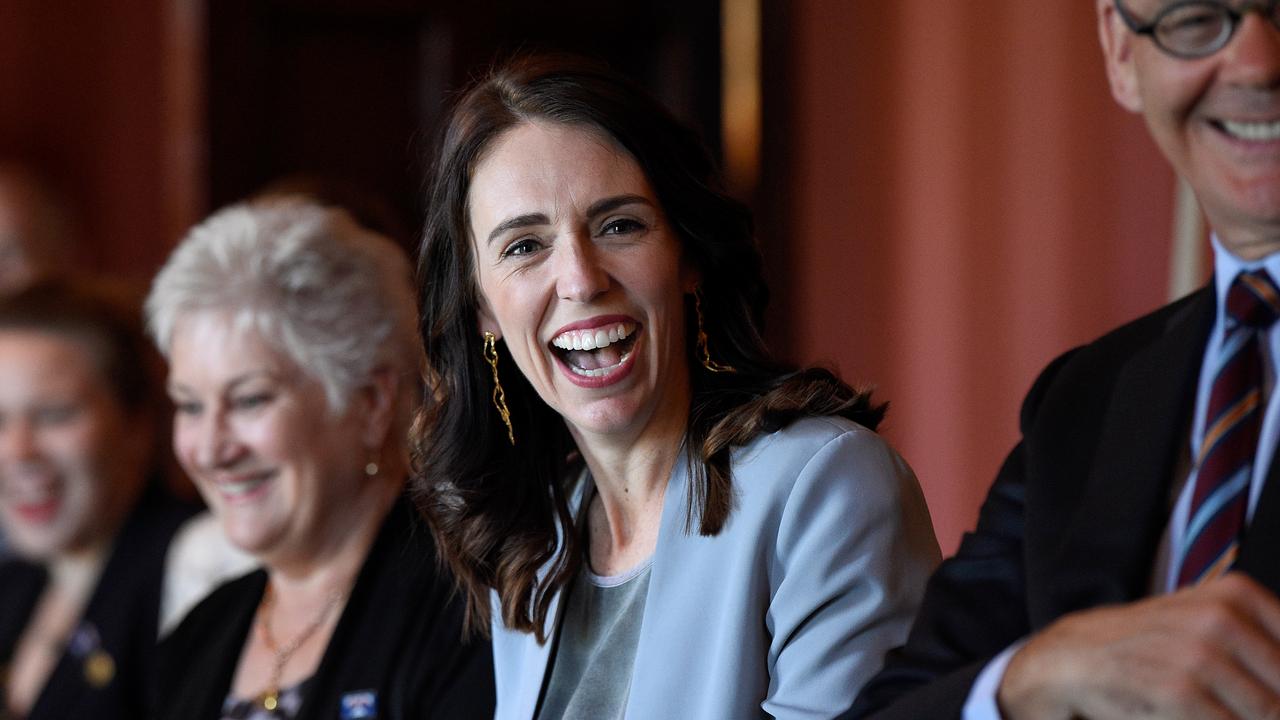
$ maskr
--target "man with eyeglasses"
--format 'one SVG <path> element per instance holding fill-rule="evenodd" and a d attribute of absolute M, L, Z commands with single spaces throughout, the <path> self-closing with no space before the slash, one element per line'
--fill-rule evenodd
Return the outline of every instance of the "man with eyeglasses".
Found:
<path fill-rule="evenodd" d="M 884 670 L 863 689 L 849 718 L 1090 718 L 1280 718 L 1280 462 L 1274 461 L 1280 429 L 1280 372 L 1280 71 L 1280 0 L 1095 0 L 1100 38 L 1113 95 L 1123 108 L 1142 115 L 1158 147 L 1194 190 L 1213 232 L 1215 277 L 1204 289 L 1056 359 L 1036 381 L 1022 409 L 1022 440 L 1006 461 L 981 510 L 978 526 L 935 574 L 907 644 L 889 654 Z"/>

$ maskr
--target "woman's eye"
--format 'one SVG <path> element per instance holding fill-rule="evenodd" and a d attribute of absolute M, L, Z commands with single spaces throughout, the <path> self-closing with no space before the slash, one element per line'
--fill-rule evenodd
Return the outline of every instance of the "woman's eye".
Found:
<path fill-rule="evenodd" d="M 635 220 L 627 218 L 622 218 L 610 221 L 602 228 L 602 234 L 607 235 L 619 235 L 638 231 L 643 229 L 644 227 L 641 223 Z"/>
<path fill-rule="evenodd" d="M 51 425 L 56 425 L 68 422 L 74 418 L 77 414 L 79 409 L 76 405 L 68 404 L 62 405 L 54 405 L 43 407 L 36 409 L 33 418 L 37 424 Z"/>
<path fill-rule="evenodd" d="M 503 258 L 515 256 L 527 255 L 538 249 L 539 244 L 534 238 L 523 238 L 512 243 L 505 248 L 502 253 Z"/>
<path fill-rule="evenodd" d="M 198 416 L 202 410 L 202 406 L 198 402 L 182 401 L 173 401 L 175 413 L 179 415 L 190 416 Z"/>
<path fill-rule="evenodd" d="M 246 410 L 251 410 L 265 405 L 273 399 L 272 395 L 268 393 L 259 393 L 233 398 L 232 405 L 235 409 Z"/>

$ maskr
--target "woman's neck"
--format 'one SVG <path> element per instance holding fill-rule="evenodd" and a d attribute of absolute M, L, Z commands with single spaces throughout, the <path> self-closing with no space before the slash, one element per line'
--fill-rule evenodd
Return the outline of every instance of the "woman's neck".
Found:
<path fill-rule="evenodd" d="M 633 567 L 648 558 L 655 550 L 667 485 L 684 439 L 685 423 L 670 423 L 663 429 L 654 428 L 637 440 L 624 444 L 579 439 L 579 448 L 594 480 L 596 491 L 588 507 L 589 559 L 594 572 L 604 575 L 614 575 Z"/>
<path fill-rule="evenodd" d="M 60 554 L 52 558 L 47 565 L 51 587 L 56 588 L 59 594 L 75 597 L 87 597 L 97 580 L 106 561 L 110 542 L 105 540 L 78 549 L 74 551 Z"/>
<path fill-rule="evenodd" d="M 264 558 L 269 573 L 271 586 L 282 606 L 309 605 L 316 601 L 324 602 L 335 593 L 345 593 L 349 590 L 375 539 L 384 519 L 400 493 L 400 483 L 370 481 L 370 487 L 353 504 L 334 509 L 322 533 L 307 549 L 305 556 Z"/>

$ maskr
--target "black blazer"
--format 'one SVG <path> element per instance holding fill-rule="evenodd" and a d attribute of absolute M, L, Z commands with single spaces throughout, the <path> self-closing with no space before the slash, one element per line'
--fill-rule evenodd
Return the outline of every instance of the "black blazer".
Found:
<path fill-rule="evenodd" d="M 93 718 L 97 720 L 131 719 L 144 716 L 150 692 L 148 684 L 153 674 L 165 556 L 171 536 L 194 509 L 168 499 L 159 490 L 146 492 L 121 528 L 91 598 L 67 648 L 59 660 L 28 715 L 28 720 L 65 720 L 69 718 Z M 6 668 L 48 579 L 43 567 L 13 558 L 0 565 L 0 655 Z"/>
<path fill-rule="evenodd" d="M 491 718 L 495 706 L 491 649 L 487 641 L 462 642 L 463 609 L 448 575 L 436 570 L 434 545 L 426 527 L 406 499 L 401 499 L 388 515 L 361 570 L 297 716 L 298 720 L 344 718 L 341 704 L 373 694 L 378 714 L 355 717 L 397 720 L 408 718 Z M 230 690 L 234 674 L 266 586 L 267 574 L 261 569 L 224 585 L 196 606 L 162 644 L 155 718 L 178 720 L 216 720 Z"/>
<path fill-rule="evenodd" d="M 1133 601 L 1148 594 L 1157 547 L 1172 511 L 1172 483 L 1181 455 L 1186 460 L 1197 382 L 1216 302 L 1211 288 L 1206 288 L 1058 358 L 1043 372 L 1026 398 L 1021 415 L 1022 440 L 1007 458 L 981 510 L 976 531 L 965 536 L 955 556 L 944 562 L 930 580 L 924 601 L 905 646 L 890 652 L 884 669 L 864 688 L 847 718 L 959 718 L 972 684 L 986 663 L 1010 645 L 1067 613 L 1096 606 Z M 1280 594 L 1280 463 L 1273 463 L 1239 558 L 1238 567 Z"/>

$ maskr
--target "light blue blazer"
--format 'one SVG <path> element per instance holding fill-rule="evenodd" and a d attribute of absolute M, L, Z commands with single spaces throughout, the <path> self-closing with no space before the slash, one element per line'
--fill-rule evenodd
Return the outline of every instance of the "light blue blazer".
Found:
<path fill-rule="evenodd" d="M 858 690 L 880 667 L 885 651 L 904 642 L 928 576 L 940 558 L 928 512 L 914 475 L 898 454 L 875 433 L 840 417 L 806 418 L 733 451 L 731 471 L 737 500 L 724 531 L 712 538 L 685 531 L 689 485 L 684 457 L 677 460 L 667 489 L 625 715 L 632 720 L 663 719 L 830 718 L 849 708 Z M 532 635 L 506 628 L 494 610 L 493 643 L 498 702 L 497 719 L 532 719 L 548 666 L 551 642 L 540 646 Z M 555 598 L 548 617 L 547 636 L 559 625 L 560 597 Z M 581 506 L 588 482 L 579 482 L 570 501 Z"/>

